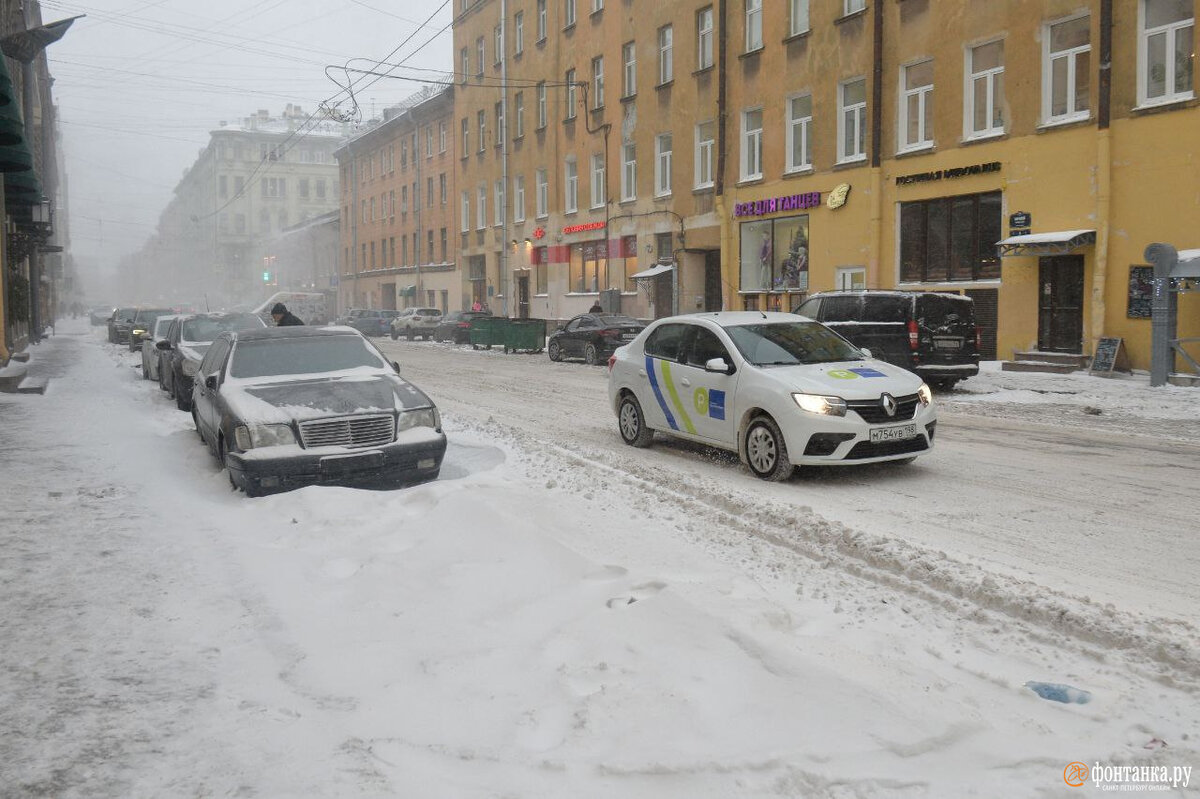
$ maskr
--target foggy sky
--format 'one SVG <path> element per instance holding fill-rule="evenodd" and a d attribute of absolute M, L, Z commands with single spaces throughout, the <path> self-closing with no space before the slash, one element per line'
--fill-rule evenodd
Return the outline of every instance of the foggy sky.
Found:
<path fill-rule="evenodd" d="M 42 0 L 44 22 L 82 14 L 62 40 L 47 49 L 60 121 L 72 251 L 89 295 L 102 295 L 105 280 L 123 256 L 135 251 L 151 236 L 177 182 L 222 121 L 232 124 L 262 108 L 277 117 L 290 102 L 311 114 L 323 100 L 337 100 L 340 110 L 353 111 L 355 105 L 326 74 L 326 65 L 372 69 L 380 59 L 420 69 L 396 69 L 395 75 L 426 79 L 452 69 L 451 3 L 406 0 L 49 0 Z M 367 87 L 368 76 L 351 75 L 358 83 L 357 103 L 364 119 L 420 90 L 424 83 L 386 77 Z M 330 72 L 344 85 L 346 73 Z"/>

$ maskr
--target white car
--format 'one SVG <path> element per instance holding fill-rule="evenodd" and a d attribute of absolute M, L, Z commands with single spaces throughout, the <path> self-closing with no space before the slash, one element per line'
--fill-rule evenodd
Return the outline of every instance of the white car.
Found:
<path fill-rule="evenodd" d="M 146 335 L 141 347 L 142 377 L 147 380 L 159 380 L 161 358 L 162 352 L 157 347 L 158 342 L 166 339 L 169 328 L 172 321 L 182 316 L 182 314 L 170 314 L 157 317 L 152 328 Z"/>
<path fill-rule="evenodd" d="M 401 310 L 397 316 L 390 321 L 390 337 L 395 340 L 402 335 L 411 340 L 417 337 L 427 340 L 432 338 L 436 327 L 442 322 L 443 314 L 439 309 L 431 307 L 411 307 Z"/>
<path fill-rule="evenodd" d="M 717 312 L 664 318 L 651 323 L 635 340 L 617 350 L 609 361 L 609 395 L 623 441 L 633 446 L 649 446 L 656 432 L 734 451 L 758 478 L 777 481 L 788 480 L 797 464 L 839 465 L 895 461 L 908 462 L 932 449 L 937 416 L 929 387 L 914 373 L 872 358 L 820 323 L 795 314 L 775 312 Z"/>

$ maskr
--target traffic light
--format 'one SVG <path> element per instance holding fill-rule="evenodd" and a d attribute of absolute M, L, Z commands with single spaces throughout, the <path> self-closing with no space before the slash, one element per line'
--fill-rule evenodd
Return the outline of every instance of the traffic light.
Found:
<path fill-rule="evenodd" d="M 262 271 L 262 279 L 264 283 L 270 283 L 271 279 L 271 273 L 268 271 Z"/>

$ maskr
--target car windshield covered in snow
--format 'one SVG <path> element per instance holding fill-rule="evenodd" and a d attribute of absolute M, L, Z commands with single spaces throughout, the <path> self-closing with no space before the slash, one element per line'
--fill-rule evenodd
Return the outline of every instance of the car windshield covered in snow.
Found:
<path fill-rule="evenodd" d="M 219 316 L 202 315 L 185 321 L 181 333 L 181 339 L 190 342 L 213 342 L 220 333 L 263 327 L 264 323 L 256 316 L 252 314 L 230 314 Z"/>
<path fill-rule="evenodd" d="M 358 334 L 248 340 L 239 341 L 234 349 L 228 373 L 234 378 L 247 378 L 324 373 L 364 367 L 383 369 L 388 368 L 386 361 Z"/>
<path fill-rule="evenodd" d="M 800 321 L 795 323 L 777 324 L 757 324 L 726 327 L 726 331 L 744 358 L 754 365 L 761 366 L 807 364 L 863 360 L 861 352 L 831 330 L 820 323 Z"/>

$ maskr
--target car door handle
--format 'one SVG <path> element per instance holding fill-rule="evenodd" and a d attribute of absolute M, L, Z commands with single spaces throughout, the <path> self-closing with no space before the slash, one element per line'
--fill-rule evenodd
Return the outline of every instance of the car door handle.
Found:
<path fill-rule="evenodd" d="M 681 384 L 686 387 L 690 387 L 691 385 L 690 381 L 686 378 L 682 378 L 681 380 Z"/>

